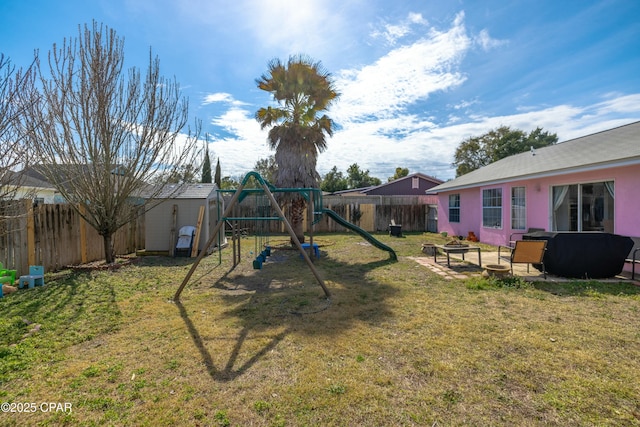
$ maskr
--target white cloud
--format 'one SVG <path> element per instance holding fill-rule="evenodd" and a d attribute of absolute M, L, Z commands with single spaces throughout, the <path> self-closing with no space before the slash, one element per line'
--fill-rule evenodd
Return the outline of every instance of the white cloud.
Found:
<path fill-rule="evenodd" d="M 339 1 L 315 0 L 299 0 L 293 4 L 290 0 L 264 0 L 259 2 L 253 1 L 240 1 L 239 6 L 244 28 L 263 51 L 272 52 L 266 57 L 287 57 L 292 54 L 305 53 L 320 58 L 326 58 L 339 42 L 343 33 L 343 14 L 337 13 L 343 6 Z"/>
<path fill-rule="evenodd" d="M 341 93 L 341 97 L 332 110 L 338 122 L 355 120 L 356 121 L 369 117 L 385 118 L 402 112 L 409 105 L 419 100 L 425 100 L 434 92 L 448 90 L 462 83 L 465 79 L 464 75 L 458 70 L 459 64 L 471 44 L 459 15 L 448 31 L 442 32 L 432 29 L 428 35 L 411 44 L 394 49 L 371 65 L 365 66 L 359 69 L 344 70 L 336 77 L 336 85 Z"/>
<path fill-rule="evenodd" d="M 406 19 L 399 23 L 395 24 L 389 24 L 387 23 L 383 24 L 381 29 L 375 28 L 370 35 L 373 39 L 380 38 L 384 39 L 389 45 L 394 45 L 398 39 L 400 39 L 413 32 L 411 28 L 415 25 L 423 26 L 428 25 L 428 21 L 422 17 L 422 15 L 418 13 L 409 13 Z"/>
<path fill-rule="evenodd" d="M 478 35 L 474 37 L 474 42 L 480 46 L 484 51 L 488 51 L 494 48 L 504 45 L 509 42 L 505 40 L 494 39 L 490 37 L 488 30 L 482 29 Z"/>
<path fill-rule="evenodd" d="M 341 71 L 336 79 L 336 85 L 341 94 L 339 101 L 332 108 L 331 115 L 341 128 L 329 142 L 329 149 L 320 156 L 318 167 L 321 172 L 327 171 L 335 165 L 344 172 L 350 164 L 357 163 L 364 169 L 370 169 L 373 175 L 383 178 L 393 175 L 395 167 L 408 167 L 414 171 L 423 170 L 438 163 L 441 173 L 427 172 L 438 175 L 451 167 L 450 149 L 445 145 L 432 142 L 439 140 L 437 126 L 429 120 L 429 112 L 409 113 L 409 109 L 437 92 L 448 91 L 463 83 L 466 77 L 459 71 L 460 64 L 472 41 L 467 37 L 462 13 L 457 16 L 450 28 L 444 31 L 432 29 L 411 43 L 397 47 L 370 65 L 361 68 Z M 412 16 L 413 21 L 425 23 L 419 15 Z"/>
<path fill-rule="evenodd" d="M 598 104 L 599 110 L 603 113 L 610 113 L 612 112 L 617 113 L 621 112 L 630 113 L 637 113 L 640 103 L 640 94 L 625 95 L 617 94 L 606 94 L 606 100 Z"/>
<path fill-rule="evenodd" d="M 456 147 L 466 138 L 479 135 L 503 125 L 528 131 L 540 127 L 559 136 L 561 141 L 603 130 L 636 120 L 640 117 L 640 94 L 607 94 L 601 101 L 587 105 L 522 105 L 516 113 L 492 117 L 476 113 L 483 100 L 480 96 L 468 100 L 455 97 L 455 91 L 474 70 L 462 71 L 463 60 L 474 44 L 488 50 L 506 42 L 491 38 L 485 29 L 475 38 L 469 37 L 464 22 L 464 13 L 459 13 L 448 30 L 424 29 L 425 22 L 417 15 L 398 24 L 388 24 L 386 34 L 402 35 L 403 44 L 399 44 L 385 54 L 361 67 L 342 70 L 336 73 L 336 85 L 341 96 L 328 113 L 340 127 L 328 141 L 328 150 L 319 156 L 318 171 L 325 175 L 334 165 L 344 172 L 353 162 L 383 180 L 392 175 L 396 167 L 407 167 L 413 172 L 421 172 L 444 179 L 454 178 L 455 171 L 451 164 Z M 266 143 L 267 130 L 261 131 L 251 112 L 240 107 L 229 93 L 216 93 L 205 96 L 205 103 L 227 103 L 231 108 L 212 122 L 231 136 L 216 139 L 211 147 L 220 158 L 224 169 L 235 175 L 251 170 L 256 161 L 272 154 Z M 436 112 L 445 118 L 437 121 L 432 117 L 436 113 L 428 111 L 430 97 L 445 92 L 452 94 L 447 113 Z M 421 25 L 406 25 L 412 18 Z M 420 29 L 422 34 L 416 35 L 415 29 Z"/>
<path fill-rule="evenodd" d="M 476 100 L 466 101 L 468 100 L 463 100 L 452 106 L 453 109 L 458 110 L 462 109 L 466 109 L 478 103 L 478 101 Z"/>
<path fill-rule="evenodd" d="M 244 105 L 248 105 L 245 103 L 237 100 L 229 93 L 220 92 L 218 93 L 213 93 L 205 95 L 202 102 L 202 105 L 206 105 L 214 103 L 227 103 L 238 107 Z"/>
<path fill-rule="evenodd" d="M 321 173 L 326 173 L 334 165 L 344 172 L 350 164 L 357 163 L 364 169 L 370 169 L 371 175 L 384 179 L 392 175 L 395 167 L 408 167 L 413 172 L 421 172 L 446 180 L 455 176 L 455 170 L 451 165 L 456 147 L 466 138 L 481 135 L 490 130 L 504 125 L 529 132 L 537 127 L 558 135 L 560 141 L 564 141 L 615 127 L 635 121 L 640 120 L 640 94 L 622 96 L 586 106 L 559 105 L 516 114 L 491 117 L 485 116 L 457 117 L 457 122 L 438 127 L 432 123 L 421 121 L 419 117 L 412 117 L 411 121 L 402 122 L 399 118 L 388 120 L 355 124 L 344 131 L 336 133 L 329 143 L 329 150 L 319 158 L 319 168 Z M 394 138 L 379 131 L 388 127 L 398 129 L 402 127 L 408 132 Z"/>
<path fill-rule="evenodd" d="M 413 23 L 423 25 L 427 25 L 428 21 L 424 18 L 423 17 L 421 13 L 415 13 L 411 12 L 408 16 L 408 20 Z"/>
<path fill-rule="evenodd" d="M 260 129 L 260 125 L 254 118 L 252 112 L 237 107 L 233 107 L 222 115 L 213 119 L 212 123 L 231 135 L 227 137 L 214 137 L 211 147 L 215 157 L 220 157 L 224 176 L 230 175 L 235 176 L 252 170 L 257 160 L 268 157 L 272 153 L 266 144 L 267 132 Z"/>

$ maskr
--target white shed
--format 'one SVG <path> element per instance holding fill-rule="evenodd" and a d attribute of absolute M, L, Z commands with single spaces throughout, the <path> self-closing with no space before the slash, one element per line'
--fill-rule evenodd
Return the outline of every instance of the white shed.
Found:
<path fill-rule="evenodd" d="M 150 199 L 148 203 L 159 203 L 146 213 L 145 223 L 145 249 L 149 252 L 167 252 L 172 253 L 176 246 L 179 230 L 185 226 L 197 227 L 200 214 L 202 208 L 202 218 L 199 236 L 193 240 L 198 240 L 198 252 L 202 251 L 209 239 L 224 209 L 223 197 L 217 198 L 217 186 L 213 183 L 202 183 L 200 184 L 182 184 L 176 190 L 176 184 L 168 185 L 163 193 L 169 195 L 167 199 Z M 218 244 L 217 237 L 206 252 L 211 253 Z M 224 227 L 220 230 L 221 242 L 224 243 Z"/>

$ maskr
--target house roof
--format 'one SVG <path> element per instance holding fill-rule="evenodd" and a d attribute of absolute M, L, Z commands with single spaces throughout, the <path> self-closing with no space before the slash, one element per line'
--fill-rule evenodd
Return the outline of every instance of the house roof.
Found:
<path fill-rule="evenodd" d="M 497 184 L 514 180 L 535 178 L 587 171 L 627 165 L 640 164 L 640 121 L 626 125 L 563 142 L 550 146 L 510 156 L 495 162 L 437 186 L 428 190 L 426 194 L 434 194 L 440 192 Z"/>
<path fill-rule="evenodd" d="M 22 187 L 39 188 L 54 189 L 55 187 L 50 183 L 29 175 L 21 173 L 10 172 L 11 176 L 11 181 L 17 185 Z"/>
<path fill-rule="evenodd" d="M 352 189 L 337 191 L 330 194 L 337 195 L 343 195 L 352 193 L 357 194 L 367 194 L 372 191 L 388 186 L 392 184 L 396 184 L 402 181 L 411 179 L 414 177 L 419 177 L 425 180 L 438 184 L 442 183 L 443 181 L 437 178 L 418 172 L 419 173 L 413 173 L 395 180 L 381 184 L 382 185 L 364 187 Z"/>
<path fill-rule="evenodd" d="M 367 193 L 390 185 L 399 183 L 399 182 L 411 179 L 415 177 L 418 177 L 431 182 L 438 184 L 443 183 L 443 181 L 437 178 L 418 172 L 419 173 L 414 173 L 380 185 L 364 188 L 361 192 L 366 194 Z"/>
<path fill-rule="evenodd" d="M 337 195 L 341 195 L 353 193 L 356 194 L 362 194 L 367 190 L 373 188 L 372 186 L 367 186 L 369 187 L 363 187 L 337 191 L 327 194 Z"/>
<path fill-rule="evenodd" d="M 89 170 L 91 164 L 34 164 L 23 169 L 22 173 L 26 176 L 30 176 L 48 182 L 44 172 L 46 171 L 58 175 L 63 180 L 67 180 L 70 172 L 84 174 Z M 124 175 L 123 166 L 117 165 L 112 169 L 111 173 L 115 175 Z"/>
<path fill-rule="evenodd" d="M 34 164 L 23 169 L 20 173 L 27 179 L 31 178 L 41 182 L 45 182 L 50 184 L 51 188 L 57 188 L 58 185 L 68 190 L 74 186 L 70 184 L 79 176 L 84 175 L 91 175 L 90 164 Z M 120 165 L 116 165 L 110 172 L 116 178 L 116 184 L 124 179 L 124 168 Z M 56 178 L 50 181 L 51 176 Z"/>

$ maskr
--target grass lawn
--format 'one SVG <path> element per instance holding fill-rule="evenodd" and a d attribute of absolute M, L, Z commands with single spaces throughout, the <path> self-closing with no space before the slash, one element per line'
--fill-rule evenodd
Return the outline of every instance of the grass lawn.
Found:
<path fill-rule="evenodd" d="M 194 260 L 183 258 L 142 257 L 115 271 L 64 271 L 48 276 L 46 287 L 20 291 L 0 299 L 0 400 L 17 412 L 0 412 L 0 425 L 235 426 L 427 426 L 490 425 L 529 426 L 640 425 L 640 288 L 630 283 L 571 282 L 526 284 L 520 281 L 497 282 L 478 278 L 447 280 L 409 258 L 422 256 L 421 243 L 445 241 L 437 234 L 410 233 L 399 239 L 380 233 L 379 238 L 398 252 L 398 263 L 354 234 L 317 235 L 323 256 L 315 264 L 333 296 L 328 300 L 299 254 L 281 247 L 287 239 L 281 236 L 270 238 L 276 248 L 261 270 L 252 269 L 254 239 L 243 240 L 242 263 L 231 270 L 231 248 L 204 258 L 176 304 L 171 299 Z"/>

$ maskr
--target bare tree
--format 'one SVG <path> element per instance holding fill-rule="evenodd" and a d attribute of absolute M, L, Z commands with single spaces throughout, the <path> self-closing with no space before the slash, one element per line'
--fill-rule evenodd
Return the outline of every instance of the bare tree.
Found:
<path fill-rule="evenodd" d="M 42 85 L 41 103 L 30 111 L 30 140 L 41 163 L 34 167 L 76 208 L 81 216 L 103 236 L 106 262 L 111 263 L 114 258 L 112 235 L 140 211 L 133 206 L 138 198 L 157 199 L 163 191 L 163 185 L 150 186 L 146 183 L 159 174 L 172 177 L 171 172 L 194 162 L 198 154 L 196 148 L 199 125 L 196 121 L 195 132 L 181 133 L 188 121 L 188 104 L 175 80 L 161 77 L 158 57 L 154 58 L 150 51 L 148 68 L 143 79 L 137 67 L 124 71 L 124 40 L 116 35 L 115 31 L 94 21 L 92 26 L 79 27 L 78 38 L 65 39 L 61 47 L 54 44 L 48 55 L 49 75 L 45 73 L 39 61 L 35 62 Z"/>
<path fill-rule="evenodd" d="M 27 163 L 27 152 L 21 124 L 23 116 L 29 105 L 33 101 L 34 91 L 34 77 L 32 68 L 16 70 L 9 59 L 0 53 L 0 200 L 13 199 L 20 184 L 21 176 L 15 171 Z"/>

